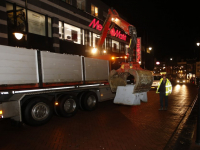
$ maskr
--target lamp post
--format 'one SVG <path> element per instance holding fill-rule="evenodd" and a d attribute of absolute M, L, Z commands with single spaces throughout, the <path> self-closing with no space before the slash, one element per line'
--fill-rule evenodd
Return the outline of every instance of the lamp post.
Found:
<path fill-rule="evenodd" d="M 198 100 L 197 98 L 198 103 L 198 107 L 197 118 L 197 125 L 196 138 L 196 144 L 200 145 L 200 90 L 199 83 L 197 83 L 198 87 Z M 200 43 L 196 43 L 197 46 L 200 46 Z"/>

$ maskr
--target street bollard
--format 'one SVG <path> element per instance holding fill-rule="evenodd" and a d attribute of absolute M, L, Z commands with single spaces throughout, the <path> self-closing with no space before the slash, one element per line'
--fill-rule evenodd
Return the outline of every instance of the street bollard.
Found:
<path fill-rule="evenodd" d="M 200 145 L 200 88 L 198 83 L 198 97 L 197 102 L 198 100 L 198 106 L 197 119 L 197 124 L 196 137 L 196 144 Z"/>

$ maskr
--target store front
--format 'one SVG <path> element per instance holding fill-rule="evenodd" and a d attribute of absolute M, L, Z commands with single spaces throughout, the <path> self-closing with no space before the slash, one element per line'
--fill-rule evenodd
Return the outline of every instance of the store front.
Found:
<path fill-rule="evenodd" d="M 97 44 L 100 38 L 100 34 L 103 27 L 103 21 L 95 18 L 91 19 L 91 23 L 90 21 L 85 28 L 85 24 L 78 26 L 62 20 L 55 21 L 56 19 L 47 15 L 42 14 L 28 9 L 28 10 L 15 4 L 11 3 L 6 3 L 7 16 L 8 20 L 8 43 L 10 46 L 25 47 L 31 49 L 38 49 L 48 51 L 55 52 L 54 48 L 55 46 L 59 49 L 58 52 L 63 53 L 73 54 L 87 56 L 92 56 L 91 49 L 97 47 Z M 127 52 L 130 37 L 123 32 L 123 31 L 118 28 L 113 28 L 107 36 L 103 43 L 102 48 L 104 50 L 104 54 L 109 54 L 117 56 L 115 57 L 124 56 Z M 24 35 L 21 40 L 17 40 L 13 34 L 15 30 L 20 31 L 25 34 Z"/>

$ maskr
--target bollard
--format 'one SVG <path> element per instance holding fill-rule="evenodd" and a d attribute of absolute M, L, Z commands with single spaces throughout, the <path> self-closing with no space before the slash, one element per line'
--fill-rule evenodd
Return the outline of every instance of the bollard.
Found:
<path fill-rule="evenodd" d="M 197 98 L 198 106 L 197 119 L 197 124 L 196 137 L 196 144 L 200 145 L 200 88 L 198 83 L 198 100 Z"/>

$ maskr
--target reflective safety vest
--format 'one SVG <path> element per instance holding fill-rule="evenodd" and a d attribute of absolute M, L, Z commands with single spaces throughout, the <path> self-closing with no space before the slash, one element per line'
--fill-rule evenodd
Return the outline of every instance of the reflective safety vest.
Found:
<path fill-rule="evenodd" d="M 167 96 L 172 93 L 172 87 L 171 83 L 167 78 L 166 80 L 166 85 L 165 83 L 166 92 L 166 96 Z M 159 83 L 157 89 L 156 93 L 161 93 L 159 92 L 158 91 L 163 80 L 163 78 L 161 78 Z"/>

